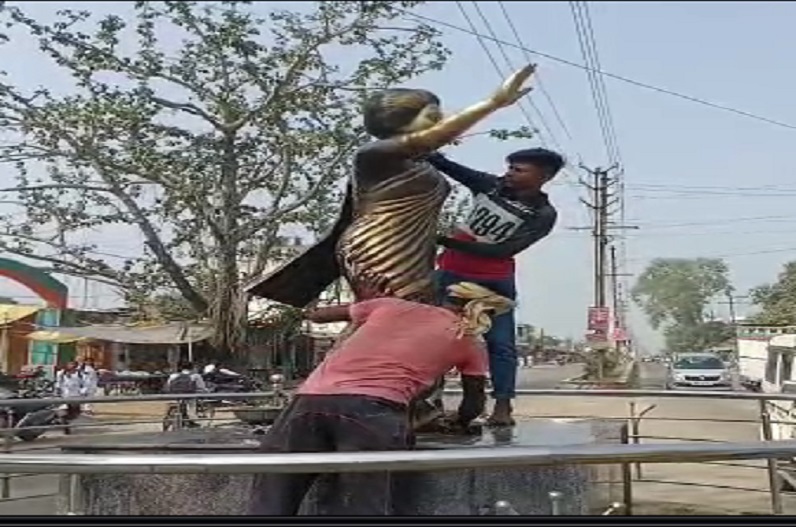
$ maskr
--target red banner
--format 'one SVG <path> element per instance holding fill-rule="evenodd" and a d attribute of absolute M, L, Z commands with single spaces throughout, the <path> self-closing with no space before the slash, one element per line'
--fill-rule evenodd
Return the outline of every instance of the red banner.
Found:
<path fill-rule="evenodd" d="M 598 331 L 607 332 L 610 324 L 610 308 L 606 307 L 590 307 L 588 311 L 588 330 L 593 331 Z"/>

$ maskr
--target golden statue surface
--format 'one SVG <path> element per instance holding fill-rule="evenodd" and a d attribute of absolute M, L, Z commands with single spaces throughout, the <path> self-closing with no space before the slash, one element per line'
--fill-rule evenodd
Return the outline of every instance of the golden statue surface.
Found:
<path fill-rule="evenodd" d="M 339 277 L 344 276 L 358 301 L 376 297 L 396 297 L 424 302 L 433 302 L 432 276 L 436 251 L 436 234 L 439 217 L 450 187 L 444 177 L 424 159 L 426 155 L 454 141 L 469 129 L 498 109 L 510 106 L 531 90 L 522 86 L 534 71 L 534 66 L 529 65 L 510 76 L 491 97 L 448 117 L 442 115 L 439 98 L 429 91 L 414 89 L 387 89 L 374 94 L 364 106 L 364 128 L 376 139 L 358 148 L 354 160 L 354 172 L 349 182 L 342 210 L 330 232 L 307 251 L 269 275 L 250 283 L 246 289 L 249 294 L 301 308 L 313 301 Z"/>

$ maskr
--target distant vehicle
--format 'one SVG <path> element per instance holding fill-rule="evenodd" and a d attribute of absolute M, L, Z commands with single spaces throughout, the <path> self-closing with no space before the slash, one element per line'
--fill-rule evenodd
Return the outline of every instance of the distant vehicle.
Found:
<path fill-rule="evenodd" d="M 719 357 L 711 353 L 686 353 L 677 355 L 668 369 L 666 389 L 675 389 L 679 387 L 687 387 L 732 388 L 731 372 Z"/>

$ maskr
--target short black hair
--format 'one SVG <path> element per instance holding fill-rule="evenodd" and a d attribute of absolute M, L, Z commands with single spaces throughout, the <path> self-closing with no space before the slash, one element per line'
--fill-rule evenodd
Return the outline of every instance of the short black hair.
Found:
<path fill-rule="evenodd" d="M 522 163 L 535 165 L 541 167 L 549 172 L 551 177 L 557 174 L 564 166 L 566 162 L 563 156 L 556 152 L 542 148 L 532 148 L 513 152 L 507 156 L 506 161 L 510 163 Z"/>

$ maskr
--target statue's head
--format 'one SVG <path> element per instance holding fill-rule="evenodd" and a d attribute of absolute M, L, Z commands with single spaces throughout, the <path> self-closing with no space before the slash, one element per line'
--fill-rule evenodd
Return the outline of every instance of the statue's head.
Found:
<path fill-rule="evenodd" d="M 364 104 L 364 124 L 367 132 L 379 139 L 384 139 L 429 128 L 442 119 L 439 97 L 427 90 L 395 88 L 381 91 L 371 96 Z"/>

